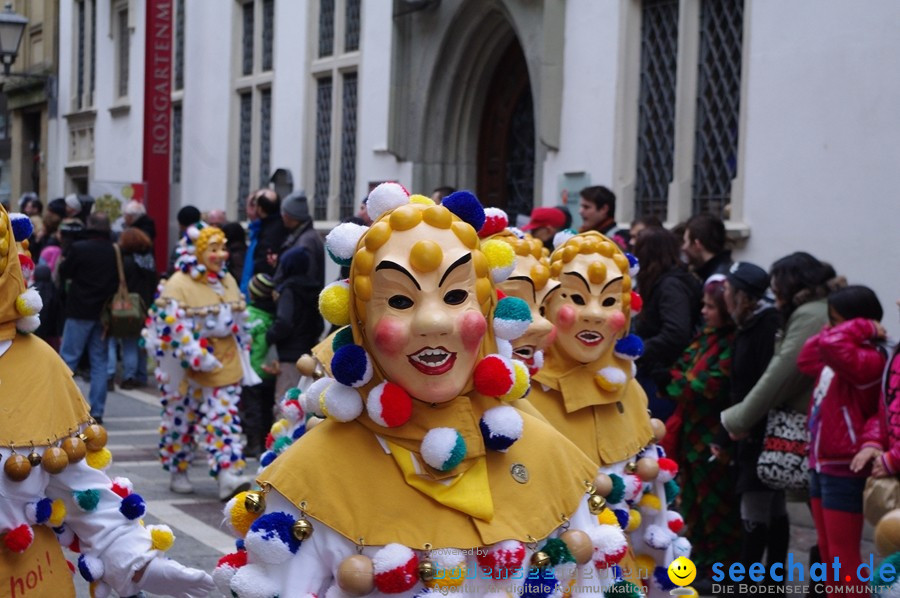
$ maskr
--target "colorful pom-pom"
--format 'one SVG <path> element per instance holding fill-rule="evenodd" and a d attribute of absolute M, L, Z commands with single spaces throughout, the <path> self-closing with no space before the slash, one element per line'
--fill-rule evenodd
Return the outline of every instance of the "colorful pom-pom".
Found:
<path fill-rule="evenodd" d="M 133 492 L 133 484 L 127 477 L 117 477 L 112 480 L 111 491 L 116 494 L 121 498 L 124 498 Z"/>
<path fill-rule="evenodd" d="M 516 409 L 510 406 L 500 406 L 486 410 L 480 421 L 480 428 L 486 447 L 492 450 L 505 451 L 521 437 L 523 428 L 523 419 Z"/>
<path fill-rule="evenodd" d="M 514 381 L 512 386 L 508 392 L 498 397 L 504 401 L 513 401 L 522 398 L 527 395 L 530 389 L 530 377 L 528 367 L 522 362 L 518 360 L 511 360 L 514 372 Z"/>
<path fill-rule="evenodd" d="M 145 528 L 150 532 L 152 549 L 164 552 L 170 549 L 174 543 L 175 537 L 170 527 L 162 524 L 150 525 Z"/>
<path fill-rule="evenodd" d="M 348 422 L 357 418 L 362 412 L 364 407 L 362 399 L 358 391 L 354 388 L 337 383 L 330 385 L 324 393 L 323 410 L 326 416 L 340 422 Z"/>
<path fill-rule="evenodd" d="M 627 260 L 628 258 L 629 268 L 629 276 L 633 279 L 636 277 L 640 270 L 639 261 L 637 257 L 630 253 L 625 253 Z"/>
<path fill-rule="evenodd" d="M 532 569 L 526 576 L 522 586 L 520 595 L 524 598 L 546 598 L 553 596 L 560 584 L 556 578 L 553 569 L 548 568 L 546 569 Z"/>
<path fill-rule="evenodd" d="M 619 527 L 622 529 L 627 529 L 630 524 L 630 514 L 631 510 L 627 509 L 613 509 L 613 512 Z"/>
<path fill-rule="evenodd" d="M 620 521 L 617 513 L 618 509 L 605 508 L 597 515 L 598 521 L 601 525 L 620 525 Z"/>
<path fill-rule="evenodd" d="M 374 574 L 374 582 L 376 587 L 380 592 L 390 594 L 406 592 L 413 588 L 418 582 L 418 559 L 413 551 L 407 547 L 399 544 L 388 544 L 376 552 L 372 559 Z"/>
<path fill-rule="evenodd" d="M 516 260 L 515 253 L 511 245 L 498 239 L 491 239 L 481 244 L 481 250 L 487 259 L 489 264 L 492 279 L 495 284 L 505 281 L 515 268 Z"/>
<path fill-rule="evenodd" d="M 617 392 L 623 388 L 627 381 L 627 375 L 622 369 L 612 366 L 607 366 L 598 371 L 595 377 L 595 381 L 600 388 L 608 392 Z"/>
<path fill-rule="evenodd" d="M 554 250 L 560 247 L 566 243 L 570 239 L 577 235 L 577 231 L 573 229 L 563 229 L 555 234 L 553 240 L 553 244 Z"/>
<path fill-rule="evenodd" d="M 682 556 L 689 558 L 691 553 L 692 547 L 690 542 L 687 538 L 679 537 L 672 542 L 673 555 L 675 558 Z"/>
<path fill-rule="evenodd" d="M 478 232 L 485 224 L 485 212 L 483 206 L 475 196 L 469 191 L 464 190 L 455 192 L 449 195 L 442 200 L 441 205 L 445 207 L 462 220 L 470 225 Z"/>
<path fill-rule="evenodd" d="M 86 455 L 85 460 L 90 467 L 100 470 L 104 470 L 109 467 L 112 461 L 112 454 L 107 448 L 103 448 L 98 451 L 88 451 Z"/>
<path fill-rule="evenodd" d="M 659 471 L 658 480 L 664 483 L 671 481 L 677 476 L 679 468 L 677 462 L 671 459 L 663 457 L 664 458 L 659 458 L 657 462 L 659 467 Z"/>
<path fill-rule="evenodd" d="M 374 221 L 378 220 L 383 214 L 400 206 L 409 203 L 409 193 L 403 186 L 395 182 L 386 182 L 377 186 L 369 193 L 366 205 L 368 215 Z"/>
<path fill-rule="evenodd" d="M 664 488 L 666 500 L 667 505 L 671 505 L 680 493 L 680 487 L 675 480 L 670 480 L 664 483 Z"/>
<path fill-rule="evenodd" d="M 245 538 L 245 545 L 249 554 L 256 560 L 269 564 L 279 564 L 288 560 L 299 548 L 301 543 L 291 531 L 296 519 L 285 512 L 272 512 L 261 516 L 252 524 Z"/>
<path fill-rule="evenodd" d="M 443 549 L 439 552 L 434 552 L 431 557 L 435 567 L 435 575 L 433 579 L 424 583 L 431 588 L 450 588 L 457 587 L 465 581 L 467 569 L 466 564 L 466 557 L 460 550 L 448 548 Z"/>
<path fill-rule="evenodd" d="M 628 524 L 625 530 L 630 533 L 638 529 L 641 525 L 642 521 L 642 517 L 641 512 L 635 509 L 630 509 L 629 511 Z"/>
<path fill-rule="evenodd" d="M 290 424 L 294 425 L 305 420 L 305 413 L 298 399 L 290 399 L 281 403 L 280 408 L 281 412 L 284 417 Z"/>
<path fill-rule="evenodd" d="M 668 592 L 676 587 L 669 577 L 668 569 L 666 567 L 658 566 L 654 568 L 653 581 L 654 587 L 663 592 Z"/>
<path fill-rule="evenodd" d="M 479 576 L 484 576 L 490 570 L 490 577 L 496 580 L 507 579 L 522 567 L 526 552 L 524 544 L 513 539 L 495 544 L 485 552 L 479 552 L 476 556 L 479 567 Z"/>
<path fill-rule="evenodd" d="M 18 256 L 20 267 L 22 271 L 23 279 L 26 281 L 30 280 L 33 274 L 35 269 L 35 265 L 33 260 L 27 255 L 21 252 Z"/>
<path fill-rule="evenodd" d="M 642 512 L 647 515 L 650 516 L 657 514 L 662 510 L 662 505 L 660 499 L 655 494 L 649 493 L 645 493 L 640 499 L 638 505 Z"/>
<path fill-rule="evenodd" d="M 78 559 L 78 568 L 79 572 L 84 579 L 89 582 L 99 581 L 103 577 L 104 571 L 104 567 L 102 562 L 99 558 L 88 555 L 81 554 Z"/>
<path fill-rule="evenodd" d="M 337 352 L 342 347 L 353 343 L 353 336 L 351 327 L 347 326 L 340 329 L 335 335 L 332 340 L 332 351 Z"/>
<path fill-rule="evenodd" d="M 341 384 L 356 388 L 363 386 L 372 379 L 373 371 L 372 363 L 366 351 L 362 346 L 355 344 L 350 344 L 342 347 L 334 353 L 331 363 L 332 376 Z"/>
<path fill-rule="evenodd" d="M 508 225 L 508 216 L 506 212 L 501 209 L 493 207 L 484 208 L 485 220 L 484 224 L 478 232 L 480 238 L 487 238 L 504 230 Z"/>
<path fill-rule="evenodd" d="M 629 334 L 618 340 L 615 344 L 614 354 L 619 358 L 633 361 L 641 357 L 644 351 L 644 345 L 642 339 L 638 336 L 633 334 Z"/>
<path fill-rule="evenodd" d="M 26 518 L 32 525 L 43 524 L 49 521 L 52 513 L 52 501 L 48 498 L 44 498 L 37 501 L 28 503 L 25 509 Z"/>
<path fill-rule="evenodd" d="M 348 222 L 339 225 L 330 231 L 325 239 L 325 247 L 330 257 L 338 264 L 342 266 L 349 266 L 351 262 L 358 243 L 363 234 L 368 230 L 368 227 Z"/>
<path fill-rule="evenodd" d="M 315 381 L 307 388 L 306 392 L 302 395 L 304 412 L 323 417 L 325 416 L 323 409 L 325 398 L 325 393 L 330 386 L 336 382 L 333 378 L 323 377 Z"/>
<path fill-rule="evenodd" d="M 260 459 L 260 464 L 262 467 L 266 467 L 272 463 L 277 457 L 276 453 L 272 451 L 266 451 L 261 454 Z"/>
<path fill-rule="evenodd" d="M 637 475 L 631 474 L 623 474 L 623 480 L 625 484 L 625 493 L 624 497 L 626 502 L 633 502 L 639 498 L 643 490 L 643 482 Z"/>
<path fill-rule="evenodd" d="M 34 233 L 33 225 L 30 219 L 26 214 L 15 212 L 9 214 L 9 219 L 12 226 L 14 241 L 21 243 L 30 237 Z"/>
<path fill-rule="evenodd" d="M 402 387 L 386 380 L 373 388 L 369 393 L 366 400 L 366 407 L 368 415 L 376 424 L 386 427 L 396 427 L 405 424 L 411 416 L 413 407 L 412 399 Z"/>
<path fill-rule="evenodd" d="M 36 289 L 29 288 L 18 296 L 15 303 L 17 312 L 22 316 L 33 316 L 39 313 L 43 306 L 42 299 Z"/>
<path fill-rule="evenodd" d="M 644 535 L 644 540 L 647 545 L 653 548 L 660 549 L 665 549 L 675 540 L 677 536 L 667 528 L 655 524 L 651 524 L 647 528 Z"/>
<path fill-rule="evenodd" d="M 327 321 L 336 326 L 345 326 L 349 324 L 350 320 L 350 287 L 346 280 L 340 280 L 332 283 L 326 286 L 321 292 L 318 299 L 318 304 L 320 313 Z"/>
<path fill-rule="evenodd" d="M 591 539 L 594 550 L 593 558 L 595 566 L 599 569 L 605 569 L 621 561 L 627 552 L 628 548 L 628 544 L 625 536 L 621 529 L 616 526 L 605 525 L 594 528 L 587 532 Z"/>
<path fill-rule="evenodd" d="M 575 559 L 569 550 L 565 542 L 558 538 L 550 538 L 540 550 L 544 552 L 550 557 L 551 565 L 554 567 L 564 563 L 574 563 Z"/>
<path fill-rule="evenodd" d="M 100 492 L 96 489 L 88 489 L 90 490 L 78 491 L 73 491 L 73 497 L 77 506 L 84 512 L 91 512 L 96 509 L 100 499 Z"/>
<path fill-rule="evenodd" d="M 668 526 L 671 531 L 677 534 L 681 532 L 684 527 L 684 521 L 681 515 L 676 511 L 672 510 L 668 510 L 666 514 Z"/>
<path fill-rule="evenodd" d="M 493 324 L 495 335 L 499 338 L 510 341 L 521 337 L 527 330 L 532 321 L 531 310 L 525 301 L 516 297 L 506 297 L 498 301 L 494 314 Z"/>
<path fill-rule="evenodd" d="M 625 483 L 620 475 L 613 473 L 608 473 L 609 477 L 612 483 L 612 489 L 608 496 L 606 497 L 609 504 L 617 504 L 622 502 L 625 497 Z"/>
<path fill-rule="evenodd" d="M 635 291 L 631 291 L 631 296 L 630 309 L 632 313 L 637 314 L 641 312 L 643 305 L 643 300 L 640 294 Z"/>
<path fill-rule="evenodd" d="M 214 582 L 221 593 L 226 596 L 231 594 L 231 590 L 230 583 L 236 572 L 247 564 L 247 554 L 245 550 L 240 550 L 233 553 L 227 554 L 219 559 L 215 568 L 212 573 L 212 577 Z"/>
<path fill-rule="evenodd" d="M 253 523 L 259 515 L 249 512 L 246 508 L 245 500 L 249 492 L 245 491 L 239 493 L 229 500 L 223 510 L 225 518 L 225 524 L 236 536 L 243 537 L 246 535 Z"/>
<path fill-rule="evenodd" d="M 247 564 L 236 571 L 232 577 L 229 585 L 230 591 L 226 595 L 240 596 L 242 598 L 278 598 L 280 589 L 276 579 L 265 567 L 255 564 Z"/>
<path fill-rule="evenodd" d="M 137 519 L 143 516 L 146 510 L 145 500 L 138 494 L 132 493 L 121 500 L 119 511 L 126 519 L 133 520 Z"/>
<path fill-rule="evenodd" d="M 35 332 L 40 326 L 40 320 L 38 315 L 32 315 L 28 316 L 24 316 L 15 321 L 16 330 L 21 333 L 28 334 Z"/>
<path fill-rule="evenodd" d="M 420 450 L 422 457 L 428 465 L 441 471 L 449 471 L 456 467 L 465 457 L 467 449 L 464 439 L 456 429 L 447 427 L 438 427 L 428 431 L 422 441 Z"/>
<path fill-rule="evenodd" d="M 477 364 L 473 374 L 473 384 L 476 391 L 486 396 L 499 397 L 509 392 L 515 383 L 516 371 L 511 360 L 498 354 L 492 354 L 486 356 Z"/>
<path fill-rule="evenodd" d="M 66 515 L 66 509 L 64 501 L 61 499 L 55 499 L 52 503 L 50 516 L 48 522 L 52 527 L 58 527 L 62 525 Z"/>
<path fill-rule="evenodd" d="M 4 537 L 4 544 L 7 549 L 16 553 L 23 553 L 30 547 L 34 539 L 34 534 L 30 525 L 26 524 L 22 524 L 7 532 Z"/>

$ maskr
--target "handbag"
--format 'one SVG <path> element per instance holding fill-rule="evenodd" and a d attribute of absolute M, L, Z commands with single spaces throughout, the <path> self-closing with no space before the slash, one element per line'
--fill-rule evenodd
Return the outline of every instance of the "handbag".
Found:
<path fill-rule="evenodd" d="M 116 338 L 132 338 L 139 337 L 144 324 L 146 309 L 142 297 L 137 293 L 132 293 L 128 291 L 120 248 L 114 244 L 116 256 L 119 281 L 119 286 L 115 294 L 109 301 L 104 312 L 104 325 L 109 336 Z"/>
<path fill-rule="evenodd" d="M 865 519 L 874 527 L 884 515 L 891 511 L 900 507 L 900 480 L 896 477 L 868 477 L 863 493 L 863 512 Z"/>
<path fill-rule="evenodd" d="M 757 477 L 767 486 L 776 490 L 805 490 L 808 486 L 809 471 L 808 462 L 808 434 L 806 414 L 792 410 L 776 408 L 769 412 L 767 421 L 766 430 L 761 453 L 757 462 Z"/>

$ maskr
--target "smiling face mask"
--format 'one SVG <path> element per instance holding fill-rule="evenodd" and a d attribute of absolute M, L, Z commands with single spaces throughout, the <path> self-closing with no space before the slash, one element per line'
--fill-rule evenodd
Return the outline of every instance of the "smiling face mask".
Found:
<path fill-rule="evenodd" d="M 200 231 L 199 235 L 195 242 L 197 252 L 198 262 L 206 267 L 208 271 L 217 274 L 221 272 L 229 256 L 228 252 L 225 248 L 226 239 L 224 234 L 218 229 L 214 227 L 206 227 Z"/>

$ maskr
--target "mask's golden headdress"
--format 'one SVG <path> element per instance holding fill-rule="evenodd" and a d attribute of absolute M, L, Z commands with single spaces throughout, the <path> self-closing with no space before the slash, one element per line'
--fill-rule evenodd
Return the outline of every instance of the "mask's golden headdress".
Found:
<path fill-rule="evenodd" d="M 16 332 L 29 333 L 37 329 L 40 323 L 38 314 L 43 306 L 38 292 L 25 286 L 34 269 L 34 263 L 24 250 L 21 253 L 16 243 L 26 243 L 33 231 L 32 223 L 26 215 L 18 213 L 8 213 L 0 205 L 0 341 L 13 339 Z"/>

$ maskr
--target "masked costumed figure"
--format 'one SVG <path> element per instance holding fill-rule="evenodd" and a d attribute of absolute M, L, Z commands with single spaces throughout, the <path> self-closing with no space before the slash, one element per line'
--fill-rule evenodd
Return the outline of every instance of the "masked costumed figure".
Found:
<path fill-rule="evenodd" d="M 145 503 L 124 477 L 111 480 L 102 470 L 110 464 L 111 454 L 105 447 L 107 432 L 90 418 L 89 409 L 72 378 L 71 372 L 56 352 L 42 340 L 29 333 L 38 327 L 41 302 L 37 292 L 24 286 L 35 265 L 15 244 L 31 235 L 31 221 L 22 214 L 9 214 L 0 206 L 0 428 L 0 461 L 3 465 L 0 488 L 0 596 L 36 596 L 75 597 L 71 570 L 76 566 L 66 562 L 60 543 L 79 553 L 77 569 L 91 584 L 93 596 L 108 596 L 112 589 L 124 596 L 143 590 L 178 597 L 205 596 L 212 587 L 211 577 L 162 556 L 175 539 L 167 526 L 142 526 Z"/>
<path fill-rule="evenodd" d="M 213 576 L 222 591 L 241 597 L 425 596 L 451 592 L 472 596 L 563 596 L 601 596 L 613 585 L 627 586 L 612 565 L 626 550 L 625 536 L 617 526 L 601 526 L 596 518 L 604 503 L 591 484 L 596 468 L 578 449 L 546 423 L 508 405 L 528 392 L 528 373 L 523 364 L 498 353 L 495 338 L 508 341 L 522 334 L 528 326 L 528 307 L 515 298 L 497 299 L 494 283 L 508 275 L 515 263 L 495 260 L 476 235 L 485 220 L 483 208 L 469 192 L 451 195 L 439 206 L 390 182 L 372 191 L 367 204 L 375 223 L 370 228 L 341 225 L 325 241 L 330 254 L 350 266 L 350 278 L 325 287 L 319 308 L 329 322 L 347 326 L 335 336 L 329 376 L 318 379 L 300 397 L 306 410 L 327 418 L 286 449 L 257 479 L 263 491 L 239 494 L 226 505 L 226 521 L 242 538 L 242 550 L 222 558 Z"/>
<path fill-rule="evenodd" d="M 156 376 L 162 399 L 163 410 L 161 428 L 160 455 L 164 469 L 172 472 L 171 489 L 179 493 L 191 493 L 193 489 L 187 474 L 197 443 L 206 451 L 210 474 L 218 478 L 220 498 L 224 500 L 249 487 L 250 480 L 242 475 L 245 464 L 242 453 L 243 444 L 237 409 L 242 384 L 251 385 L 261 382 L 249 362 L 249 337 L 245 331 L 245 303 L 234 279 L 226 270 L 225 235 L 220 229 L 199 223 L 188 228 L 179 248 L 178 271 L 168 280 L 162 283 L 143 335 L 148 348 L 154 351 L 159 363 Z"/>
<path fill-rule="evenodd" d="M 639 266 L 634 258 L 623 253 L 614 242 L 594 231 L 564 238 L 551 256 L 550 273 L 559 283 L 544 299 L 545 316 L 556 325 L 557 334 L 543 367 L 534 377 L 529 401 L 565 436 L 581 448 L 599 467 L 595 485 L 610 507 L 601 514 L 599 520 L 618 524 L 628 532 L 634 555 L 621 564 L 630 580 L 646 580 L 648 587 L 661 594 L 673 588 L 666 569 L 672 559 L 690 554 L 690 543 L 678 534 L 684 525 L 681 516 L 667 507 L 678 493 L 676 464 L 655 443 L 665 432 L 661 422 L 649 419 L 646 396 L 633 377 L 633 361 L 643 352 L 640 338 L 628 334 L 631 314 L 639 310 L 641 297 L 632 292 L 632 279 Z"/>

